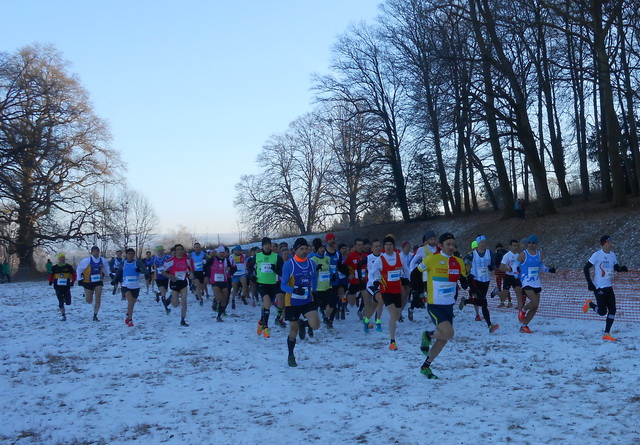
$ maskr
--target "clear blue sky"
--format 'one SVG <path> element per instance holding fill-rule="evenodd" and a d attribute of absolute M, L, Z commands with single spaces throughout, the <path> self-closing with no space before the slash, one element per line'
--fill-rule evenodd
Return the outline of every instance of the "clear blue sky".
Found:
<path fill-rule="evenodd" d="M 0 50 L 10 52 L 35 42 L 53 44 L 72 65 L 71 69 L 89 92 L 97 114 L 109 122 L 115 148 L 120 152 L 129 169 L 125 175 L 130 186 L 146 195 L 151 201 L 160 219 L 162 233 L 182 224 L 192 232 L 214 234 L 238 231 L 237 218 L 233 207 L 234 187 L 242 173 L 257 173 L 255 159 L 270 134 L 283 132 L 291 121 L 313 108 L 311 73 L 328 73 L 331 47 L 350 22 L 371 21 L 377 16 L 379 0 L 326 0 L 319 2 L 300 0 L 173 1 L 1 0 Z"/>

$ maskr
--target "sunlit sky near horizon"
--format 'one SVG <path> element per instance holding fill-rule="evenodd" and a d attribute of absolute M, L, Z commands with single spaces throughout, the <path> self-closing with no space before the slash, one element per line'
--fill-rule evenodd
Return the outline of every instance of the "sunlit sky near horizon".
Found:
<path fill-rule="evenodd" d="M 332 46 L 351 22 L 371 22 L 377 16 L 380 0 L 270 1 L 247 0 L 229 1 L 89 1 L 1 0 L 3 20 L 0 29 L 1 51 L 10 52 L 33 43 L 52 44 L 60 51 L 89 93 L 97 114 L 108 122 L 113 137 L 112 146 L 119 151 L 128 168 L 125 176 L 129 185 L 149 198 L 160 220 L 160 233 L 170 232 L 182 224 L 191 232 L 213 236 L 240 230 L 233 201 L 241 174 L 259 173 L 254 160 L 270 135 L 283 132 L 291 121 L 313 109 L 312 73 L 328 73 Z"/>

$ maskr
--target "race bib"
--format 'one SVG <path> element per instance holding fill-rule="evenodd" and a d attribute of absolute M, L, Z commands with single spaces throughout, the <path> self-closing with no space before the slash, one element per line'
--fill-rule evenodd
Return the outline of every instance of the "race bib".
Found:
<path fill-rule="evenodd" d="M 330 272 L 325 272 L 321 271 L 319 274 L 319 281 L 322 282 L 326 282 L 330 281 Z"/>
<path fill-rule="evenodd" d="M 489 275 L 489 272 L 488 267 L 478 267 L 478 273 L 480 277 L 485 277 Z"/>
<path fill-rule="evenodd" d="M 68 283 L 68 279 L 66 278 L 58 278 L 57 281 L 57 285 L 60 286 L 66 286 Z"/>
<path fill-rule="evenodd" d="M 217 282 L 224 282 L 225 280 L 225 275 L 220 273 L 216 273 L 215 275 L 214 273 L 214 281 Z"/>
<path fill-rule="evenodd" d="M 182 271 L 180 272 L 175 272 L 175 275 L 178 280 L 185 280 L 186 276 L 186 272 Z"/>
<path fill-rule="evenodd" d="M 272 267 L 272 263 L 262 263 L 261 266 L 261 272 L 266 273 L 273 273 Z"/>
<path fill-rule="evenodd" d="M 90 282 L 93 283 L 101 281 L 101 274 L 94 274 L 90 275 Z"/>
<path fill-rule="evenodd" d="M 126 285 L 134 285 L 138 283 L 139 282 L 139 278 L 136 276 L 126 276 L 124 279 L 124 283 L 125 287 L 129 287 Z"/>
<path fill-rule="evenodd" d="M 305 293 L 303 295 L 299 295 L 295 293 L 293 293 L 291 294 L 291 298 L 297 300 L 305 300 L 308 298 L 309 294 L 309 289 L 305 287 L 304 289 Z"/>
<path fill-rule="evenodd" d="M 456 282 L 434 282 L 434 301 L 442 300 L 444 299 L 453 301 L 454 299 L 456 288 Z"/>
<path fill-rule="evenodd" d="M 237 271 L 238 272 L 242 272 L 246 271 L 246 264 L 244 263 L 236 263 Z"/>
<path fill-rule="evenodd" d="M 530 267 L 528 270 L 528 277 L 530 281 L 534 281 L 539 279 L 539 267 Z"/>
<path fill-rule="evenodd" d="M 202 271 L 203 267 L 203 263 L 200 261 L 198 262 L 194 262 L 194 269 L 197 271 Z"/>
<path fill-rule="evenodd" d="M 614 273 L 614 269 L 610 268 L 606 268 L 608 269 L 603 269 L 604 274 L 603 277 L 604 278 L 608 280 L 611 280 L 613 277 Z"/>
<path fill-rule="evenodd" d="M 392 282 L 399 281 L 401 276 L 401 271 L 399 270 L 388 271 L 388 277 L 387 281 L 390 282 Z"/>

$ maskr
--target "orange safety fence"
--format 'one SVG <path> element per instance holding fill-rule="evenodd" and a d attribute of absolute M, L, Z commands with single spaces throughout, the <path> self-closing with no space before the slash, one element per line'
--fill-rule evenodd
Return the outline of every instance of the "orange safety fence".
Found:
<path fill-rule="evenodd" d="M 593 292 L 588 290 L 586 281 L 582 270 L 559 269 L 556 274 L 546 273 L 541 274 L 541 279 L 542 290 L 537 315 L 572 319 L 593 320 L 603 320 L 593 309 L 584 314 L 582 308 L 588 298 L 592 299 L 595 304 L 595 297 Z M 613 282 L 613 289 L 615 294 L 617 310 L 616 317 L 616 322 L 640 322 L 640 271 L 630 271 L 625 273 L 616 273 Z M 488 296 L 490 310 L 515 312 L 516 303 L 514 290 L 510 288 L 510 295 L 513 301 L 514 309 L 498 307 L 500 301 L 497 296 L 493 299 Z M 491 284 L 495 285 L 495 278 Z"/>

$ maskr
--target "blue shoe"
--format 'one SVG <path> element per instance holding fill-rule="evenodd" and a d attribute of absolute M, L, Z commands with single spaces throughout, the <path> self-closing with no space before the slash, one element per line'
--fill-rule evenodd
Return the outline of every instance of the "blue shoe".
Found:
<path fill-rule="evenodd" d="M 368 322 L 363 320 L 363 328 L 365 333 L 369 333 L 369 327 Z"/>
<path fill-rule="evenodd" d="M 382 330 L 381 323 L 376 323 L 375 326 L 375 330 L 378 332 L 382 332 Z"/>

